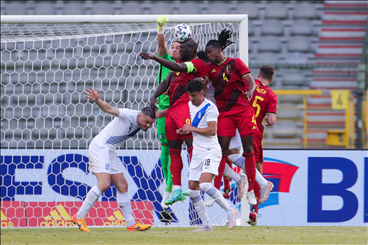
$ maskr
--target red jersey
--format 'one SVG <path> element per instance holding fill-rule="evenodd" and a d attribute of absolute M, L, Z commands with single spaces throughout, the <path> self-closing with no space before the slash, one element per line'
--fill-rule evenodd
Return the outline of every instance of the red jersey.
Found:
<path fill-rule="evenodd" d="M 251 73 L 249 69 L 241 59 L 237 58 L 231 58 L 227 57 L 224 61 L 219 64 L 211 64 L 213 63 L 206 64 L 206 75 L 211 82 L 215 90 L 215 95 L 216 103 L 220 113 L 222 112 L 226 112 L 231 110 L 235 112 L 244 111 L 244 108 L 250 107 L 250 103 L 244 93 L 248 91 L 248 86 L 247 82 L 243 78 L 244 76 Z"/>
<path fill-rule="evenodd" d="M 266 85 L 264 85 L 257 79 L 255 79 L 256 85 L 256 89 L 252 97 L 252 98 L 251 102 L 254 110 L 257 125 L 260 131 L 261 135 L 263 135 L 264 128 L 262 122 L 267 113 L 272 113 L 276 114 L 277 101 L 277 97 L 275 93 Z"/>
<path fill-rule="evenodd" d="M 173 79 L 170 84 L 169 94 L 170 98 L 170 106 L 169 108 L 175 107 L 177 104 L 182 103 L 188 103 L 190 100 L 188 94 L 185 89 L 185 88 L 189 81 L 197 77 L 204 77 L 206 66 L 204 62 L 198 58 L 196 58 L 189 61 L 192 62 L 194 66 L 194 71 L 190 73 L 180 72 L 174 72 L 173 70 Z M 179 59 L 176 63 L 185 63 Z"/>

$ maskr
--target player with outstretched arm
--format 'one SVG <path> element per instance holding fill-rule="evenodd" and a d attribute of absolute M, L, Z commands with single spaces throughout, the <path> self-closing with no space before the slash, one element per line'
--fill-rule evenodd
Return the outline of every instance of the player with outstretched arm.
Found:
<path fill-rule="evenodd" d="M 226 212 L 228 219 L 228 228 L 232 230 L 236 223 L 236 210 L 229 205 L 222 195 L 220 191 L 213 187 L 212 182 L 214 178 L 218 173 L 218 169 L 221 159 L 221 148 L 218 141 L 217 134 L 217 120 L 219 113 L 216 106 L 210 101 L 204 98 L 203 82 L 194 79 L 190 81 L 186 87 L 190 100 L 189 105 L 191 124 L 187 123 L 183 127 L 176 130 L 178 134 L 187 134 L 192 132 L 193 136 L 193 154 L 189 169 L 189 194 L 195 207 L 196 211 L 202 222 L 202 226 L 194 231 L 213 231 L 212 226 L 210 222 L 204 202 L 201 196 L 201 189 L 214 199 Z"/>
<path fill-rule="evenodd" d="M 91 188 L 77 213 L 72 216 L 73 221 L 81 231 L 90 232 L 84 219 L 89 210 L 93 207 L 100 197 L 110 186 L 112 182 L 117 190 L 117 203 L 123 214 L 127 224 L 127 231 L 141 231 L 149 229 L 151 225 L 138 224 L 134 219 L 131 204 L 131 198 L 128 192 L 128 184 L 124 176 L 121 162 L 119 162 L 116 156 L 116 150 L 118 146 L 129 138 L 134 136 L 141 130 L 146 131 L 151 128 L 157 117 L 164 117 L 166 110 L 156 112 L 150 107 L 143 108 L 143 111 L 131 110 L 126 108 L 120 109 L 112 106 L 99 98 L 100 93 L 92 88 L 86 90 L 87 97 L 99 106 L 101 110 L 116 117 L 92 140 L 89 146 L 89 169 L 91 173 L 95 175 L 98 181 L 97 185 Z"/>

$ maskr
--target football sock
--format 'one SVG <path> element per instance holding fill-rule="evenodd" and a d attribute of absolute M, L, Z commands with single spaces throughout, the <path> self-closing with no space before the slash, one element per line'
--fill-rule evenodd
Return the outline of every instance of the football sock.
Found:
<path fill-rule="evenodd" d="M 221 186 L 221 184 L 223 173 L 225 168 L 227 156 L 226 155 L 222 155 L 222 160 L 221 158 L 220 164 L 218 170 L 218 174 L 215 178 L 214 181 L 214 185 L 216 189 L 220 190 Z"/>
<path fill-rule="evenodd" d="M 229 204 L 225 199 L 219 190 L 213 187 L 211 183 L 205 182 L 201 183 L 200 184 L 200 188 L 205 192 L 211 197 L 213 198 L 218 205 L 224 209 L 227 213 L 232 211 L 232 210 Z"/>
<path fill-rule="evenodd" d="M 128 227 L 130 227 L 134 225 L 136 223 L 133 217 L 133 211 L 131 205 L 131 200 L 130 196 L 128 192 L 124 193 L 117 193 L 117 203 L 122 212 L 125 219 Z"/>
<path fill-rule="evenodd" d="M 231 154 L 233 155 L 229 155 L 229 157 L 228 157 L 230 161 L 240 168 L 244 168 L 245 159 L 239 154 Z"/>
<path fill-rule="evenodd" d="M 205 205 L 203 200 L 200 194 L 200 190 L 193 190 L 189 189 L 189 191 L 188 191 L 194 205 L 196 211 L 198 215 L 201 220 L 203 225 L 210 226 L 210 222 Z"/>
<path fill-rule="evenodd" d="M 102 193 L 97 186 L 95 186 L 91 188 L 91 189 L 87 194 L 85 199 L 81 207 L 77 213 L 77 219 L 80 219 L 85 217 L 88 212 L 94 205 L 98 200 Z"/>
<path fill-rule="evenodd" d="M 174 185 L 173 187 L 173 191 L 180 189 L 182 189 L 181 185 Z"/>
<path fill-rule="evenodd" d="M 166 145 L 162 145 L 161 148 L 161 155 L 160 159 L 164 176 L 166 181 L 166 187 L 165 191 L 170 192 L 172 191 L 172 184 L 173 186 L 172 180 L 170 168 L 170 162 L 169 147 Z"/>
<path fill-rule="evenodd" d="M 268 184 L 267 180 L 263 177 L 257 169 L 256 170 L 256 181 L 259 185 L 261 189 L 262 188 L 268 185 Z"/>
<path fill-rule="evenodd" d="M 171 161 L 170 168 L 171 173 L 172 177 L 173 185 L 177 185 L 181 186 L 181 174 L 183 166 L 183 164 L 181 156 L 181 150 L 175 149 L 169 149 Z"/>
<path fill-rule="evenodd" d="M 226 189 L 231 190 L 230 181 L 230 177 L 224 175 L 224 189 Z M 230 168 L 232 167 L 232 163 L 227 159 L 226 158 L 226 162 L 225 169 L 227 164 Z"/>
<path fill-rule="evenodd" d="M 260 187 L 258 183 L 255 183 L 254 186 L 254 190 L 257 201 L 257 205 L 252 206 L 252 210 L 255 209 L 255 212 L 258 213 L 258 205 L 261 193 L 260 195 Z"/>
<path fill-rule="evenodd" d="M 239 183 L 241 180 L 241 176 L 234 171 L 227 163 L 225 166 L 225 168 L 223 174 L 223 175 L 228 177 L 232 179 L 236 182 Z"/>
<path fill-rule="evenodd" d="M 248 192 L 254 190 L 254 184 L 256 180 L 256 163 L 255 158 L 254 151 L 253 151 L 249 153 L 243 153 L 243 157 L 245 158 L 245 166 L 246 174 L 248 178 L 249 187 L 248 188 Z"/>

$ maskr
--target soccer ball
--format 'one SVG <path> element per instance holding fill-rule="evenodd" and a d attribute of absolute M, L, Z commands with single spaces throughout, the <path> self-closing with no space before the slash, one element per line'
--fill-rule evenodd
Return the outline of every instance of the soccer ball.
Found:
<path fill-rule="evenodd" d="M 173 35 L 175 39 L 175 41 L 179 42 L 183 42 L 192 37 L 192 32 L 189 26 L 188 26 L 184 24 L 180 24 L 175 27 L 174 35 L 173 33 Z"/>

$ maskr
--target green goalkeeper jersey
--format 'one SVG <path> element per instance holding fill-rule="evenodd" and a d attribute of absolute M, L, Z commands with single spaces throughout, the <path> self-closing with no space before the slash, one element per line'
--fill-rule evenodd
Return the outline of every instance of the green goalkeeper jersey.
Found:
<path fill-rule="evenodd" d="M 159 68 L 158 77 L 159 84 L 165 79 L 170 72 L 171 70 L 160 64 Z M 170 99 L 168 95 L 160 95 L 158 99 L 158 103 L 161 108 L 164 109 L 168 108 L 170 103 Z M 170 57 L 169 53 L 164 54 L 166 55 L 160 56 L 161 57 L 171 61 L 175 61 Z"/>

